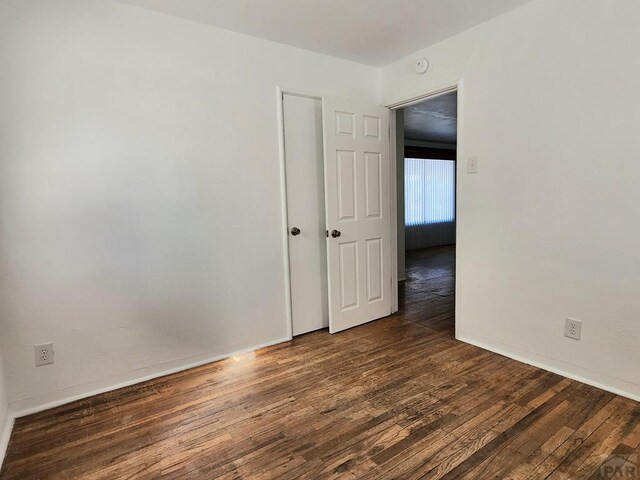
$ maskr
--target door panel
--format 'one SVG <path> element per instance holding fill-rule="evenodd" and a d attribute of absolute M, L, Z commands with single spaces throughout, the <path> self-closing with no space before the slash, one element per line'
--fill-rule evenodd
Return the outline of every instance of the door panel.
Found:
<path fill-rule="evenodd" d="M 337 165 L 338 179 L 337 183 L 338 189 L 338 203 L 339 219 L 342 221 L 348 221 L 357 220 L 356 215 L 356 204 L 357 200 L 356 195 L 357 190 L 356 185 L 356 155 L 354 151 L 337 151 Z"/>
<path fill-rule="evenodd" d="M 347 242 L 339 244 L 340 254 L 339 264 L 340 272 L 341 296 L 341 310 L 343 311 L 358 307 L 359 293 L 358 262 L 358 247 L 357 242 Z"/>
<path fill-rule="evenodd" d="M 383 281 L 383 269 L 382 265 L 383 253 L 383 247 L 382 238 L 366 240 L 367 252 L 367 302 L 382 301 Z"/>
<path fill-rule="evenodd" d="M 324 97 L 323 102 L 324 150 L 325 168 L 325 201 L 328 232 L 341 232 L 327 237 L 330 331 L 334 333 L 390 314 L 391 300 L 390 249 L 390 208 L 388 110 L 380 107 L 363 105 L 352 102 Z"/>
<path fill-rule="evenodd" d="M 298 335 L 328 326 L 328 294 L 327 287 L 324 188 L 324 177 L 322 131 L 322 100 L 284 94 L 283 98 L 288 231 L 295 227 L 301 230 L 296 236 L 289 234 L 289 250 L 293 335 Z"/>
<path fill-rule="evenodd" d="M 382 168 L 381 155 L 378 153 L 364 152 L 365 163 L 366 187 L 365 195 L 366 201 L 366 218 L 381 218 L 382 210 Z"/>

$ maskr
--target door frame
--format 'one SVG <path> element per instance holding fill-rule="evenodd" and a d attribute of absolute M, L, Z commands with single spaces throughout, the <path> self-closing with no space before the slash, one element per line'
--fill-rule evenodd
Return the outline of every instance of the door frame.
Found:
<path fill-rule="evenodd" d="M 278 133 L 279 153 L 280 182 L 281 188 L 281 202 L 282 242 L 284 261 L 285 304 L 286 340 L 289 341 L 293 339 L 293 321 L 292 306 L 289 240 L 288 221 L 288 211 L 286 177 L 285 141 L 284 122 L 284 105 L 283 98 L 284 94 L 323 101 L 323 95 L 317 93 L 291 88 L 276 86 L 277 104 Z"/>
<path fill-rule="evenodd" d="M 399 109 L 457 90 L 457 153 L 456 176 L 456 270 L 455 293 L 457 301 L 461 296 L 460 280 L 462 275 L 461 263 L 459 259 L 463 244 L 461 233 L 459 209 L 461 191 L 460 182 L 463 166 L 459 159 L 464 158 L 463 126 L 463 80 L 460 79 L 428 89 L 419 94 L 391 103 L 381 105 L 390 110 L 389 125 L 390 194 L 391 198 L 390 212 L 391 288 L 391 314 L 398 312 L 398 281 L 397 260 L 398 256 L 397 231 L 398 225 L 397 210 L 398 202 L 397 191 L 396 122 L 395 111 Z M 293 339 L 293 327 L 289 249 L 289 240 L 287 206 L 285 146 L 284 139 L 284 114 L 283 95 L 287 94 L 324 101 L 324 94 L 281 86 L 276 86 L 277 104 L 279 155 L 281 193 L 281 202 L 282 242 L 284 258 L 285 318 L 288 340 Z M 459 338 L 461 312 L 460 301 L 455 302 L 455 337 Z"/>
<path fill-rule="evenodd" d="M 460 257 L 463 246 L 463 239 L 461 233 L 462 220 L 459 214 L 459 208 L 461 193 L 460 180 L 464 172 L 461 159 L 465 158 L 464 154 L 463 117 L 464 110 L 463 93 L 463 83 L 462 78 L 454 81 L 436 86 L 416 95 L 392 103 L 384 104 L 392 113 L 399 109 L 419 103 L 425 100 L 455 91 L 457 92 L 457 120 L 456 165 L 456 184 L 455 188 L 456 228 L 455 305 L 455 338 L 459 338 L 461 331 L 459 326 L 461 317 L 461 285 L 462 271 Z M 398 205 L 397 176 L 396 133 L 396 117 L 393 113 L 390 118 L 390 150 L 389 154 L 390 162 L 391 192 L 391 223 L 392 299 L 392 314 L 398 311 L 398 239 L 397 235 L 398 227 L 397 209 Z"/>

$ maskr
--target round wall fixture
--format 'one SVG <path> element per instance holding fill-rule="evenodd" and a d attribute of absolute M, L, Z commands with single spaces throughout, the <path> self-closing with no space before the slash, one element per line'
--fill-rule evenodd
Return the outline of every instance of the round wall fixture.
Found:
<path fill-rule="evenodd" d="M 426 58 L 422 58 L 418 60 L 417 60 L 415 65 L 415 69 L 417 73 L 422 74 L 426 73 L 429 67 L 429 62 Z"/>

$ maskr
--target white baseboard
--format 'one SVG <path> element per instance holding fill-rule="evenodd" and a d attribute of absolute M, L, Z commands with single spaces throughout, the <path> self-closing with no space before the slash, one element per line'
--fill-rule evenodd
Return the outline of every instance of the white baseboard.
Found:
<path fill-rule="evenodd" d="M 1 469 L 4 460 L 8 445 L 14 423 L 14 419 L 13 415 L 8 411 L 3 425 L 0 425 L 0 467 Z"/>
<path fill-rule="evenodd" d="M 60 406 L 74 401 L 139 383 L 206 364 L 243 354 L 291 340 L 290 336 L 237 351 L 223 354 L 209 352 L 179 359 L 139 369 L 117 376 L 113 376 L 98 382 L 87 383 L 40 395 L 11 402 L 9 406 L 9 413 L 12 418 L 17 418 Z"/>
<path fill-rule="evenodd" d="M 288 337 L 227 354 L 203 354 L 185 358 L 129 372 L 119 377 L 112 377 L 108 384 L 99 385 L 94 383 L 81 385 L 17 401 L 11 403 L 5 423 L 0 431 L 0 466 L 2 465 L 14 423 L 14 419 L 69 403 L 77 400 L 185 370 L 292 340 Z M 610 392 L 640 402 L 640 385 L 597 373 L 568 363 L 542 356 L 528 351 L 465 332 L 456 332 L 459 340 L 513 359 Z"/>
<path fill-rule="evenodd" d="M 459 331 L 455 334 L 457 339 L 478 347 L 557 374 L 580 382 L 636 401 L 640 401 L 640 385 L 596 372 L 562 361 L 543 356 L 532 352 L 466 332 Z"/>

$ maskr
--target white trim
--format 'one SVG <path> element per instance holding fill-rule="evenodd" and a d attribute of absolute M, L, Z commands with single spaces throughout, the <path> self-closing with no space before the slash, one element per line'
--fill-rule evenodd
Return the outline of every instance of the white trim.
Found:
<path fill-rule="evenodd" d="M 322 95 L 301 90 L 277 86 L 277 106 L 278 128 L 279 157 L 281 196 L 281 216 L 283 236 L 284 269 L 286 326 L 287 330 L 288 340 L 293 339 L 293 320 L 292 307 L 291 284 L 289 240 L 288 221 L 287 187 L 286 180 L 286 166 L 285 143 L 284 120 L 284 110 L 283 95 L 289 95 L 313 99 L 323 101 Z"/>
<path fill-rule="evenodd" d="M 457 338 L 462 341 L 478 347 L 507 357 L 512 359 L 568 378 L 636 401 L 640 401 L 640 386 L 627 381 L 599 373 L 559 360 L 554 359 L 476 335 L 458 331 Z"/>
<path fill-rule="evenodd" d="M 438 86 L 428 90 L 422 93 L 404 100 L 390 104 L 384 105 L 388 108 L 392 110 L 398 109 L 420 103 L 428 98 L 434 98 L 459 89 L 460 80 L 457 81 Z"/>
<path fill-rule="evenodd" d="M 281 192 L 281 217 L 283 237 L 282 236 L 284 259 L 285 304 L 285 314 L 287 334 L 289 338 L 293 338 L 293 324 L 292 309 L 291 286 L 289 248 L 289 240 L 287 206 L 286 171 L 284 128 L 284 110 L 283 97 L 285 93 L 280 87 L 277 87 L 277 102 L 279 157 Z"/>
<path fill-rule="evenodd" d="M 398 207 L 398 195 L 396 177 L 397 179 L 397 173 L 396 150 L 397 146 L 396 131 L 397 112 L 393 110 L 389 110 L 389 172 L 390 194 L 390 261 L 391 279 L 391 314 L 395 313 L 399 310 L 398 287 L 398 217 L 397 213 Z"/>
<path fill-rule="evenodd" d="M 278 86 L 277 89 L 280 99 L 283 94 L 302 97 L 319 100 L 323 100 L 323 95 L 316 92 L 311 92 L 299 89 L 291 88 L 282 86 Z"/>
<path fill-rule="evenodd" d="M 1 468 L 5 457 L 8 445 L 13 427 L 14 423 L 14 417 L 8 410 L 7 415 L 4 423 L 0 429 L 0 468 Z"/>
<path fill-rule="evenodd" d="M 205 353 L 135 370 L 123 375 L 118 379 L 111 377 L 110 383 L 100 386 L 96 386 L 96 382 L 78 385 L 49 393 L 15 401 L 9 404 L 9 409 L 14 418 L 22 417 L 60 406 L 71 402 L 136 384 L 218 361 L 241 355 L 271 346 L 290 341 L 289 336 L 230 353 L 220 354 Z"/>
<path fill-rule="evenodd" d="M 460 214 L 459 206 L 461 203 L 462 194 L 461 181 L 462 176 L 466 174 L 464 167 L 466 163 L 463 159 L 465 158 L 464 133 L 464 124 L 462 120 L 464 117 L 464 89 L 463 80 L 461 79 L 456 83 L 457 101 L 457 132 L 456 155 L 456 170 L 455 211 L 456 225 L 455 276 L 454 294 L 455 292 L 454 321 L 454 336 L 458 338 L 463 315 L 462 308 L 462 282 L 463 274 L 461 257 L 464 250 L 464 236 L 461 228 L 464 224 L 464 218 Z"/>

